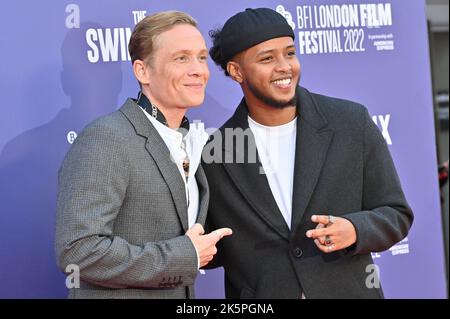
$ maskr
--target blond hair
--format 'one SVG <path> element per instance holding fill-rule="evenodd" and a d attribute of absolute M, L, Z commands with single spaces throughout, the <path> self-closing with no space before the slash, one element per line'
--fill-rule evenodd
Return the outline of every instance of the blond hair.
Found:
<path fill-rule="evenodd" d="M 184 24 L 192 25 L 192 26 L 197 27 L 197 21 L 188 14 L 180 11 L 166 11 L 158 13 L 146 17 L 137 24 L 134 29 L 131 36 L 128 47 L 132 63 L 136 60 L 141 60 L 150 63 L 156 45 L 155 42 L 157 37 L 162 33 L 169 30 L 177 25 Z"/>

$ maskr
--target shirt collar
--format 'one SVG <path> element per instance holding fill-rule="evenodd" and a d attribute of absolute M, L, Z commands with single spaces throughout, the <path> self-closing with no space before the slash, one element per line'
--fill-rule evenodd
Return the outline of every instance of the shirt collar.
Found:
<path fill-rule="evenodd" d="M 149 100 L 147 96 L 140 91 L 138 95 L 138 97 L 135 101 L 138 105 L 154 118 L 164 125 L 168 127 L 168 124 L 166 119 L 162 112 L 158 109 L 158 107 Z M 186 116 L 184 116 L 180 124 L 179 128 L 182 128 L 181 132 L 188 132 L 190 127 L 189 121 Z"/>

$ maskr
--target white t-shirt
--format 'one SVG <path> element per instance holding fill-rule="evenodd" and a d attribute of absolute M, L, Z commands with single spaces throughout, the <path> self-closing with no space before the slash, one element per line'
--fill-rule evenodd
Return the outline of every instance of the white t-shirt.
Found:
<path fill-rule="evenodd" d="M 267 178 L 273 196 L 290 230 L 291 227 L 292 207 L 293 185 L 293 177 L 295 161 L 296 138 L 297 126 L 297 118 L 288 123 L 278 126 L 265 126 L 256 122 L 248 116 L 249 126 L 255 136 L 255 140 L 260 160 Z"/>

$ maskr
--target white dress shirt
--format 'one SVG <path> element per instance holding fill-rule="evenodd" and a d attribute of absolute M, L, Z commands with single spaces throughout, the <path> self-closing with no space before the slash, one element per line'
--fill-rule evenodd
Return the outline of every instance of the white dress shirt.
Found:
<path fill-rule="evenodd" d="M 183 137 L 182 133 L 168 127 L 156 119 L 147 112 L 142 109 L 144 113 L 156 129 L 168 148 L 171 156 L 170 160 L 174 161 L 181 175 L 185 185 L 187 206 L 188 206 L 188 225 L 190 229 L 195 223 L 197 219 L 199 207 L 199 190 L 195 175 L 201 160 L 202 150 L 208 139 L 208 135 L 205 130 L 203 123 L 195 123 L 191 124 L 188 133 Z M 189 171 L 187 179 L 183 167 L 183 162 L 187 157 L 189 160 Z M 197 250 L 198 269 L 201 262 Z"/>

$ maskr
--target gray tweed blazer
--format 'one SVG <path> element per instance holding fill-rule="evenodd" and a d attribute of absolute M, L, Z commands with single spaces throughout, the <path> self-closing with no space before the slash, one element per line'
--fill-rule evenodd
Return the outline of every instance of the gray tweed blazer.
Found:
<path fill-rule="evenodd" d="M 80 288 L 71 288 L 69 296 L 73 298 L 194 298 L 193 286 L 197 271 L 197 259 L 195 249 L 191 241 L 185 234 L 188 228 L 187 207 L 184 184 L 176 165 L 170 159 L 170 153 L 159 134 L 133 100 L 128 99 L 118 111 L 98 119 L 86 127 L 78 137 L 65 157 L 59 172 L 55 249 L 58 266 L 64 271 L 69 264 L 76 264 L 80 270 Z M 197 222 L 204 224 L 209 198 L 209 191 L 204 172 L 200 165 L 195 175 L 199 188 L 199 212 Z"/>

